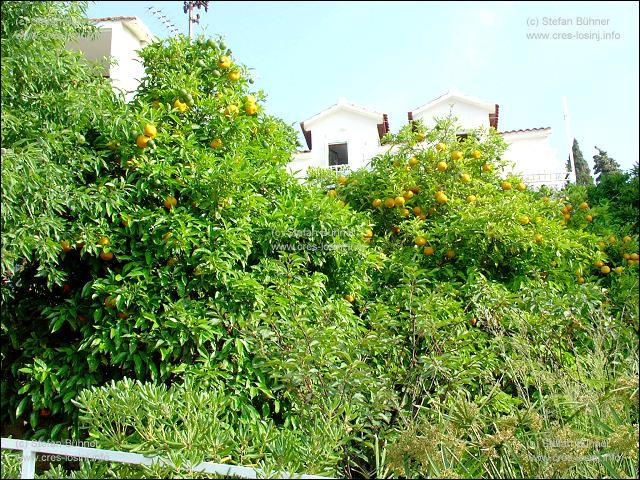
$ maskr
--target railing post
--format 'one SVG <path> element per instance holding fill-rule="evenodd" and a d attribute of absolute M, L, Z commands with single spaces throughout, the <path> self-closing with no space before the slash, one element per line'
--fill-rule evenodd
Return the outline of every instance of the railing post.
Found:
<path fill-rule="evenodd" d="M 24 479 L 35 479 L 36 452 L 30 449 L 26 448 L 23 451 L 22 455 L 21 478 Z"/>

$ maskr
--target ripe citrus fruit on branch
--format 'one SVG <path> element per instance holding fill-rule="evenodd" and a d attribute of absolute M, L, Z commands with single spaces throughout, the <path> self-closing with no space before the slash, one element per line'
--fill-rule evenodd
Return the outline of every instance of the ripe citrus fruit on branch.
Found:
<path fill-rule="evenodd" d="M 448 168 L 447 162 L 441 161 L 437 163 L 437 170 L 441 172 L 443 172 L 447 170 Z"/>
<path fill-rule="evenodd" d="M 454 151 L 451 153 L 451 157 L 455 162 L 455 160 L 459 160 L 463 157 L 463 153 L 460 151 Z"/>
<path fill-rule="evenodd" d="M 382 200 L 380 199 L 374 199 L 372 203 L 372 206 L 376 208 L 381 206 L 382 202 Z"/>
<path fill-rule="evenodd" d="M 436 191 L 435 197 L 436 201 L 441 204 L 447 203 L 448 199 L 446 195 L 443 191 L 438 191 L 437 193 Z"/>
<path fill-rule="evenodd" d="M 145 135 L 151 139 L 155 138 L 157 135 L 157 130 L 154 124 L 146 124 L 144 128 L 144 135 Z"/>
<path fill-rule="evenodd" d="M 136 140 L 136 145 L 140 148 L 142 149 L 146 148 L 148 143 L 151 139 L 145 135 L 139 135 Z"/>
<path fill-rule="evenodd" d="M 164 207 L 170 210 L 176 206 L 177 205 L 177 201 L 175 197 L 171 196 L 167 196 L 164 201 Z"/>

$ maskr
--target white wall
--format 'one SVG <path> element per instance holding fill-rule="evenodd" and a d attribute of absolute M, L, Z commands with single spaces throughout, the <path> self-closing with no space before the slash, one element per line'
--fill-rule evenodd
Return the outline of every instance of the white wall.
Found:
<path fill-rule="evenodd" d="M 81 37 L 72 42 L 70 42 L 65 46 L 69 50 L 76 50 L 82 52 L 85 58 L 91 61 L 97 61 L 104 65 L 104 75 L 109 75 L 108 60 L 104 60 L 109 58 L 111 54 L 112 36 L 112 28 L 105 28 L 100 30 L 96 39 L 94 39 L 87 37 Z"/>
<path fill-rule="evenodd" d="M 101 60 L 106 56 L 117 61 L 110 68 L 106 68 L 107 62 L 105 62 L 105 73 L 110 76 L 114 88 L 121 90 L 125 93 L 126 100 L 130 100 L 144 74 L 144 68 L 136 51 L 144 46 L 136 36 L 120 21 L 112 21 L 99 23 L 100 35 L 94 40 L 90 38 L 81 38 L 74 42 L 68 44 L 66 48 L 82 51 L 89 60 Z"/>
<path fill-rule="evenodd" d="M 489 112 L 487 110 L 478 106 L 460 102 L 454 99 L 436 105 L 424 111 L 413 115 L 414 120 L 422 120 L 428 128 L 435 125 L 434 117 L 442 118 L 448 116 L 450 111 L 457 119 L 463 130 L 477 128 L 481 126 L 489 128 Z M 452 109 L 450 104 L 454 104 Z"/>
<path fill-rule="evenodd" d="M 505 133 L 501 135 L 509 146 L 503 155 L 503 158 L 515 164 L 512 168 L 508 169 L 506 173 L 522 174 L 526 183 L 531 184 L 543 184 L 559 188 L 563 186 L 565 182 L 566 161 L 559 159 L 555 150 L 551 146 L 550 141 L 551 129 L 541 131 Z"/>
<path fill-rule="evenodd" d="M 378 120 L 360 115 L 354 112 L 339 109 L 326 116 L 315 121 L 305 128 L 310 129 L 312 138 L 312 147 L 311 152 L 302 156 L 298 154 L 290 166 L 293 171 L 310 166 L 319 167 L 328 167 L 328 145 L 335 143 L 347 143 L 348 153 L 348 161 L 350 169 L 354 170 L 366 165 L 370 159 L 378 153 L 379 145 L 379 138 L 377 125 L 383 121 L 382 117 Z"/>
<path fill-rule="evenodd" d="M 112 27 L 112 38 L 111 55 L 117 60 L 117 64 L 111 67 L 111 76 L 114 87 L 121 89 L 125 92 L 126 99 L 130 100 L 133 96 L 140 82 L 144 75 L 144 69 L 139 56 L 135 50 L 142 49 L 142 44 L 131 31 L 120 22 L 110 22 L 104 26 Z"/>

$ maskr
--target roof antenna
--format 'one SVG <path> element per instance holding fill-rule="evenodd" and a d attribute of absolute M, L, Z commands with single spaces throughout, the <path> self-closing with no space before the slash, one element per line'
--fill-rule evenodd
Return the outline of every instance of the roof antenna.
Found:
<path fill-rule="evenodd" d="M 173 35 L 179 35 L 179 30 L 175 26 L 158 7 L 148 7 L 148 11 L 163 24 L 166 29 Z"/>

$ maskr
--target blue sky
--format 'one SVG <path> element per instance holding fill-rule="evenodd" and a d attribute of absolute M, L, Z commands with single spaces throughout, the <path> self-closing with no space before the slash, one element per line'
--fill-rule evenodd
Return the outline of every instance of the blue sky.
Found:
<path fill-rule="evenodd" d="M 201 19 L 195 33 L 222 34 L 236 59 L 254 69 L 256 87 L 268 93 L 266 109 L 294 126 L 344 97 L 351 102 L 388 114 L 393 132 L 406 123 L 407 113 L 452 88 L 500 106 L 499 130 L 552 126 L 552 145 L 563 159 L 567 154 L 567 140 L 561 98 L 566 95 L 570 113 L 571 129 L 591 167 L 596 144 L 628 170 L 638 159 L 639 52 L 638 3 L 624 2 L 450 2 L 211 2 L 207 13 L 200 9 Z M 160 9 L 182 33 L 187 33 L 187 23 L 182 1 L 97 2 L 90 3 L 89 17 L 138 15 L 159 38 L 171 35 L 168 30 L 147 9 L 152 6 Z M 526 36 L 535 33 L 578 34 L 591 38 L 555 39 L 533 39 Z M 545 18 L 559 23 L 571 21 L 574 25 L 543 25 Z M 580 18 L 600 25 L 577 25 Z"/>

